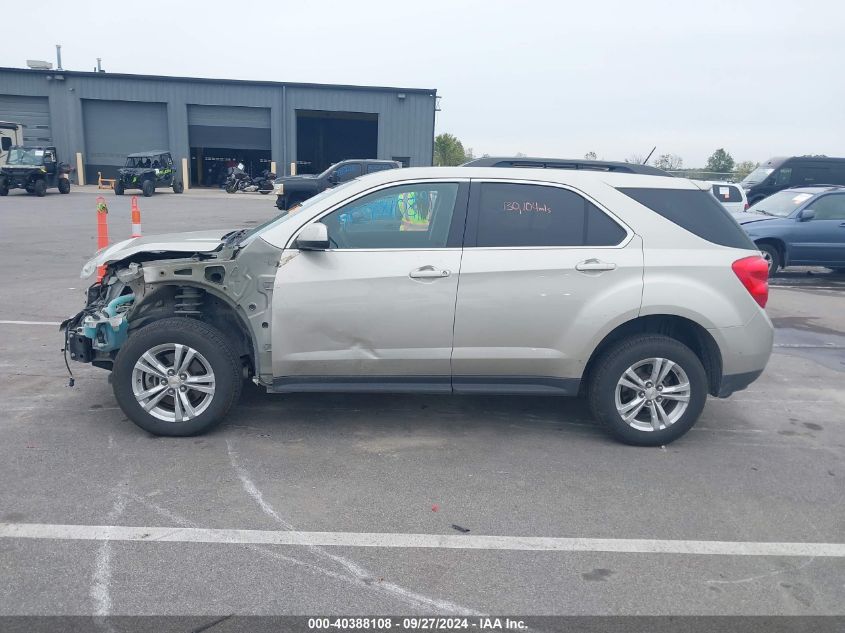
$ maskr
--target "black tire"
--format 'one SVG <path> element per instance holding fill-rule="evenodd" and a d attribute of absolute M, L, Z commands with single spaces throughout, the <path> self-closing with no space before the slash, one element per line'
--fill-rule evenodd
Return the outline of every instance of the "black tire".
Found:
<path fill-rule="evenodd" d="M 46 181 L 43 179 L 39 179 L 34 182 L 33 188 L 33 193 L 38 197 L 45 197 L 47 190 Z"/>
<path fill-rule="evenodd" d="M 124 193 L 125 189 L 124 184 L 121 180 L 117 180 L 114 185 L 114 191 L 115 195 L 121 196 L 125 194 Z"/>
<path fill-rule="evenodd" d="M 783 265 L 782 257 L 779 250 L 774 244 L 766 243 L 756 244 L 769 265 L 769 277 L 774 276 Z"/>
<path fill-rule="evenodd" d="M 8 195 L 9 191 L 8 183 L 7 182 L 5 178 L 1 179 L 0 180 L 0 196 L 4 197 Z"/>
<path fill-rule="evenodd" d="M 589 404 L 595 418 L 604 425 L 615 438 L 626 444 L 642 446 L 656 446 L 668 444 L 685 434 L 695 424 L 703 409 L 708 391 L 708 382 L 706 373 L 701 362 L 692 350 L 675 339 L 658 335 L 640 335 L 619 341 L 597 359 L 588 384 L 588 394 Z M 618 383 L 628 369 L 643 361 L 654 358 L 668 359 L 677 365 L 686 375 L 690 386 L 687 406 L 678 419 L 668 426 L 658 424 L 660 430 L 643 430 L 625 422 L 616 407 L 616 389 Z M 653 404 L 641 409 L 634 420 L 638 425 L 651 428 L 650 424 L 636 419 L 641 416 L 649 418 Z M 671 403 L 672 408 L 666 412 L 670 415 L 679 402 L 666 399 L 660 409 Z M 677 377 L 670 372 L 666 380 Z M 659 397 L 660 392 L 655 391 L 653 395 Z M 632 400 L 639 394 L 632 394 Z"/>
<path fill-rule="evenodd" d="M 112 377 L 113 392 L 123 412 L 139 427 L 155 435 L 172 436 L 188 436 L 204 433 L 220 423 L 240 397 L 243 379 L 240 359 L 226 336 L 214 327 L 200 321 L 184 317 L 174 317 L 153 322 L 134 332 L 120 350 L 115 360 Z M 166 421 L 155 417 L 143 409 L 133 393 L 133 372 L 136 362 L 148 351 L 159 345 L 173 343 L 187 345 L 201 354 L 214 372 L 215 387 L 211 402 L 203 412 L 187 422 Z"/>
<path fill-rule="evenodd" d="M 277 208 L 281 211 L 283 211 L 287 209 L 287 201 L 286 196 L 282 195 L 281 196 L 277 196 L 276 205 Z"/>
<path fill-rule="evenodd" d="M 142 185 L 142 195 L 145 197 L 150 197 L 154 194 L 155 190 L 155 183 L 151 180 L 145 180 Z"/>
<path fill-rule="evenodd" d="M 60 194 L 66 194 L 70 193 L 71 187 L 70 180 L 66 178 L 59 178 L 58 183 L 58 189 Z"/>
<path fill-rule="evenodd" d="M 184 184 L 180 181 L 174 181 L 172 187 L 174 193 L 179 194 L 183 193 L 184 189 Z"/>
<path fill-rule="evenodd" d="M 231 194 L 235 194 L 237 191 L 237 185 L 234 183 L 227 185 L 225 188 L 226 193 Z"/>

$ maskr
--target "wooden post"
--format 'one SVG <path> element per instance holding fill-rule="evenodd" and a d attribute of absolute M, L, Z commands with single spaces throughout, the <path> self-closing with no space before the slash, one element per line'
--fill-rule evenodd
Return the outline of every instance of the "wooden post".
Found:
<path fill-rule="evenodd" d="M 290 175 L 294 176 L 297 173 L 296 168 L 296 162 L 291 162 L 290 165 Z"/>
<path fill-rule="evenodd" d="M 78 152 L 77 151 L 76 156 L 77 185 L 81 186 L 85 186 L 85 178 L 83 160 L 82 153 Z"/>
<path fill-rule="evenodd" d="M 276 172 L 276 163 L 275 161 L 271 161 L 270 166 L 270 172 L 275 174 Z"/>
<path fill-rule="evenodd" d="M 189 187 L 189 180 L 188 159 L 184 157 L 182 159 L 182 175 L 183 181 L 184 191 L 188 191 Z"/>

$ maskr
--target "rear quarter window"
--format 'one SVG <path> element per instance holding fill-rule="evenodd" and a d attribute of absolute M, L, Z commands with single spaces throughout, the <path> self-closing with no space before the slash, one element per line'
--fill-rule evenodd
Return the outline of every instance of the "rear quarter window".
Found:
<path fill-rule="evenodd" d="M 698 190 L 650 188 L 618 188 L 619 191 L 679 226 L 703 239 L 712 243 L 728 247 L 746 249 L 755 249 L 754 244 L 722 205 L 718 203 L 709 192 Z"/>
<path fill-rule="evenodd" d="M 726 203 L 742 202 L 742 196 L 738 187 L 729 185 L 712 185 L 712 194 L 721 202 Z"/>

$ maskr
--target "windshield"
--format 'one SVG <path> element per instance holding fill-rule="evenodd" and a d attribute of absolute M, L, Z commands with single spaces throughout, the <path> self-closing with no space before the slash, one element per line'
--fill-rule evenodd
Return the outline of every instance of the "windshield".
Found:
<path fill-rule="evenodd" d="M 125 167 L 130 168 L 135 168 L 152 167 L 152 157 L 128 157 L 126 161 Z"/>
<path fill-rule="evenodd" d="M 785 190 L 776 193 L 756 203 L 748 209 L 748 213 L 759 213 L 779 217 L 787 217 L 800 206 L 815 194 Z"/>
<path fill-rule="evenodd" d="M 7 164 L 14 165 L 38 166 L 43 164 L 44 156 L 44 149 L 12 148 L 9 152 Z"/>
<path fill-rule="evenodd" d="M 774 168 L 761 167 L 756 169 L 746 176 L 741 182 L 743 184 L 748 186 L 756 184 L 761 182 L 773 172 Z"/>
<path fill-rule="evenodd" d="M 348 186 L 355 181 L 348 181 L 333 188 L 327 189 L 313 197 L 294 207 L 285 213 L 274 217 L 262 224 L 257 226 L 243 236 L 239 243 L 243 243 L 247 240 L 281 224 L 287 221 L 301 212 L 310 208 L 321 201 Z"/>

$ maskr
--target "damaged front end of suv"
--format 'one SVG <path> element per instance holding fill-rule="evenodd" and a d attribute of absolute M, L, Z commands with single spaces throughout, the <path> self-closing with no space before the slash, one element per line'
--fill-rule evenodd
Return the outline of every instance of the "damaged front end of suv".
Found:
<path fill-rule="evenodd" d="M 270 309 L 276 270 L 280 259 L 281 250 L 258 238 L 243 246 L 244 231 L 208 231 L 129 239 L 102 250 L 82 268 L 82 278 L 90 276 L 99 268 L 104 268 L 102 279 L 88 288 L 85 308 L 61 324 L 65 337 L 65 353 L 73 360 L 113 371 L 112 384 L 121 408 L 139 425 L 156 434 L 183 434 L 187 423 L 201 432 L 237 399 L 243 379 L 251 377 L 259 384 L 269 384 L 272 379 L 270 352 Z"/>

